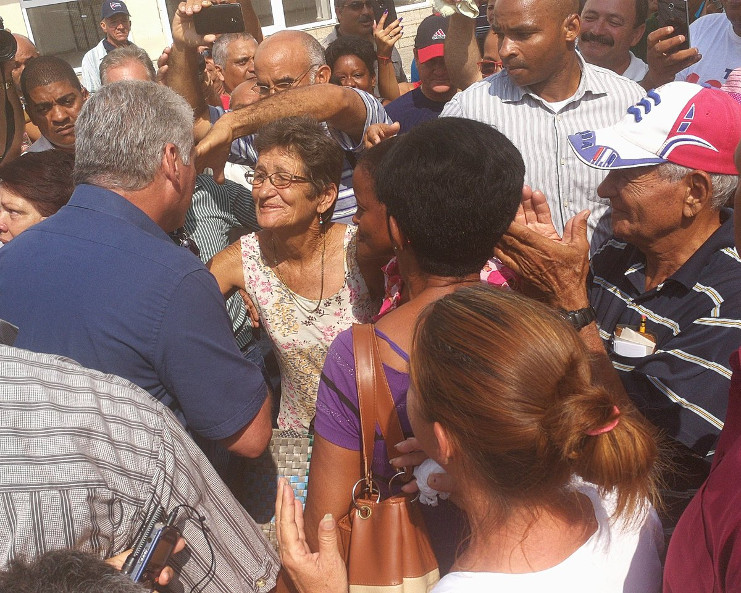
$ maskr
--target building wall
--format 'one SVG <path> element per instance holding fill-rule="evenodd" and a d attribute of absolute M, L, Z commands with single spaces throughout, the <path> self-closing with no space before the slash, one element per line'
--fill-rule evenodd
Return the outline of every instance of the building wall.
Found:
<path fill-rule="evenodd" d="M 408 8 L 398 8 L 397 11 L 398 16 L 403 18 L 404 31 L 401 39 L 397 44 L 397 48 L 402 58 L 402 62 L 408 78 L 410 75 L 411 65 L 414 58 L 413 53 L 414 40 L 417 28 L 419 24 L 423 19 L 432 14 L 432 6 L 427 6 Z M 330 33 L 334 25 L 333 25 L 305 30 L 320 41 Z"/>
<path fill-rule="evenodd" d="M 153 60 L 157 59 L 162 51 L 171 41 L 169 24 L 166 13 L 155 0 L 125 0 L 132 16 L 132 40 L 147 51 Z M 404 33 L 397 47 L 402 57 L 405 71 L 409 77 L 413 55 L 412 47 L 418 23 L 432 12 L 429 2 L 425 0 L 425 6 L 401 7 L 397 9 L 399 16 L 403 17 Z M 0 0 L 0 14 L 5 22 L 5 27 L 14 32 L 24 34 L 32 38 L 33 36 L 27 29 L 19 0 Z M 329 33 L 333 25 L 318 27 L 305 25 L 300 28 L 321 40 Z M 99 15 L 90 15 L 98 22 Z M 284 0 L 284 4 L 288 4 L 292 0 Z M 53 30 L 55 24 L 50 24 Z"/>

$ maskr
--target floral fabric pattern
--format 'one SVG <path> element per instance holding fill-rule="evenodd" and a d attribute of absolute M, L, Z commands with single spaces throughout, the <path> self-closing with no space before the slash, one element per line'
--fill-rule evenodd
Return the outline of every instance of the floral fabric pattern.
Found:
<path fill-rule="evenodd" d="M 344 238 L 344 254 L 345 282 L 339 292 L 323 299 L 320 308 L 314 313 L 318 301 L 305 298 L 291 291 L 281 281 L 263 257 L 256 234 L 244 235 L 241 240 L 243 271 L 246 291 L 258 310 L 261 324 L 271 339 L 281 374 L 281 396 L 278 425 L 282 429 L 293 429 L 301 433 L 307 433 L 314 416 L 320 375 L 329 346 L 338 334 L 353 324 L 371 322 L 374 310 L 366 285 L 356 261 L 356 227 L 348 225 Z"/>

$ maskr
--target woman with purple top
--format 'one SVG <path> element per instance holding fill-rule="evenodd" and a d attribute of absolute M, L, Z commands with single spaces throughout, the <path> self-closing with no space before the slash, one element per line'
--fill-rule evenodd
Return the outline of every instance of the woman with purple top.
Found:
<path fill-rule="evenodd" d="M 374 177 L 376 195 L 386 209 L 386 225 L 409 300 L 380 319 L 375 329 L 385 373 L 406 436 L 412 436 L 405 403 L 409 378 L 408 354 L 418 316 L 426 306 L 462 286 L 480 283 L 481 270 L 499 239 L 513 219 L 520 202 L 525 168 L 520 153 L 505 137 L 490 126 L 459 118 L 444 118 L 423 124 L 398 139 L 378 165 Z M 329 349 L 319 386 L 315 427 L 316 432 L 306 507 L 306 536 L 311 549 L 316 549 L 317 526 L 326 512 L 338 517 L 346 514 L 351 504 L 352 487 L 361 476 L 361 438 L 351 330 L 338 335 Z M 424 507 L 428 529 L 443 573 L 450 568 L 463 532 L 459 513 L 445 500 L 436 507 Z M 389 495 L 388 480 L 398 471 L 388 460 L 378 426 L 372 470 L 384 498 Z M 454 537 L 457 521 L 459 537 Z"/>

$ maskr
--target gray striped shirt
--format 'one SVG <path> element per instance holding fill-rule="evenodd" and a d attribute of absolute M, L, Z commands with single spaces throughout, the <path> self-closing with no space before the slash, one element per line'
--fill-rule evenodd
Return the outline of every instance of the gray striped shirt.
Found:
<path fill-rule="evenodd" d="M 126 550 L 152 505 L 160 504 L 168 512 L 181 503 L 191 505 L 205 518 L 215 557 L 215 575 L 203 591 L 218 592 L 267 591 L 273 587 L 280 560 L 247 513 L 242 509 L 171 412 L 141 389 L 124 379 L 84 368 L 68 359 L 0 345 L 0 569 L 17 556 L 34 556 L 59 548 L 75 548 L 105 558 Z M 175 556 L 172 563 L 180 582 L 170 588 L 176 591 L 190 590 L 206 573 L 212 560 L 202 533 L 181 509 L 176 523 L 188 542 L 188 550 Z"/>
<path fill-rule="evenodd" d="M 210 175 L 198 175 L 191 206 L 186 214 L 185 227 L 187 234 L 194 239 L 200 250 L 200 257 L 204 263 L 230 244 L 230 233 L 241 226 L 248 232 L 256 232 L 260 228 L 257 223 L 254 204 L 251 191 L 240 184 L 227 180 L 221 185 L 216 183 Z M 233 329 L 238 346 L 242 349 L 252 340 L 252 327 L 244 303 L 238 293 L 226 300 L 226 306 L 233 325 Z"/>
<path fill-rule="evenodd" d="M 535 189 L 539 189 L 546 194 L 557 231 L 562 232 L 566 221 L 582 210 L 589 209 L 592 213 L 589 220 L 590 236 L 595 233 L 592 244 L 598 246 L 610 235 L 609 216 L 605 216 L 610 201 L 597 197 L 597 188 L 606 175 L 604 171 L 589 167 L 580 161 L 569 146 L 568 135 L 587 130 L 593 130 L 614 124 L 625 115 L 627 109 L 645 95 L 645 91 L 637 84 L 611 71 L 588 64 L 577 54 L 582 68 L 582 77 L 575 95 L 557 112 L 546 102 L 525 87 L 520 87 L 511 80 L 505 70 L 482 81 L 455 95 L 445 107 L 441 116 L 455 116 L 477 120 L 494 126 L 512 141 L 521 152 L 526 166 L 525 182 Z"/>

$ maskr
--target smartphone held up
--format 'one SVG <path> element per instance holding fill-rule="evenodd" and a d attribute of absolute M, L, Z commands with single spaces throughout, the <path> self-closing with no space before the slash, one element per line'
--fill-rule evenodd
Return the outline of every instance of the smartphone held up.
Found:
<path fill-rule="evenodd" d="M 231 3 L 227 4 L 214 4 L 193 15 L 193 20 L 196 32 L 200 35 L 214 34 L 237 33 L 245 31 L 245 27 L 240 4 L 236 3 Z"/>

